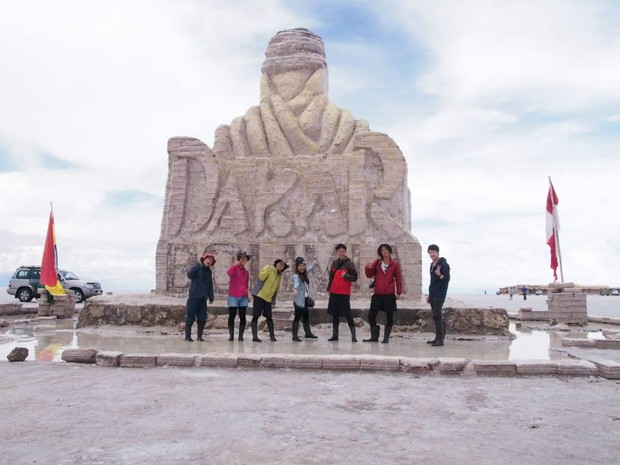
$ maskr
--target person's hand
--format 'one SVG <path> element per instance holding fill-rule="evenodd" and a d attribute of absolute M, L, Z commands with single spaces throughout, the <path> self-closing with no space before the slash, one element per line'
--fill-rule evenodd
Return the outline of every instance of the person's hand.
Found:
<path fill-rule="evenodd" d="M 347 274 L 347 270 L 342 270 L 341 276 L 344 278 Z"/>
<path fill-rule="evenodd" d="M 297 290 L 296 288 L 293 288 L 292 294 L 295 295 L 296 295 L 298 291 Z"/>
<path fill-rule="evenodd" d="M 209 299 L 209 303 L 212 304 L 214 302 L 214 298 L 210 297 Z"/>
<path fill-rule="evenodd" d="M 400 299 L 400 295 L 398 294 L 395 295 L 396 300 L 399 300 Z"/>
<path fill-rule="evenodd" d="M 426 302 L 430 304 L 431 300 L 430 301 L 430 296 L 427 296 L 426 298 Z"/>
<path fill-rule="evenodd" d="M 239 260 L 236 260 L 233 265 L 234 266 L 240 266 L 240 264 Z"/>
<path fill-rule="evenodd" d="M 374 261 L 371 260 L 370 262 L 369 260 L 366 266 L 369 267 L 373 266 L 374 262 Z"/>
<path fill-rule="evenodd" d="M 437 265 L 434 271 L 437 276 L 439 277 L 441 274 L 441 269 L 440 265 Z"/>

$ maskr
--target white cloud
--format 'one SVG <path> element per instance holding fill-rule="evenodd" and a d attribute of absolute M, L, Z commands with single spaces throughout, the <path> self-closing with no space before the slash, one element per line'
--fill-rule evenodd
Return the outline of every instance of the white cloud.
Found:
<path fill-rule="evenodd" d="M 0 273 L 11 273 L 17 265 L 40 261 L 50 201 L 54 201 L 61 265 L 115 288 L 146 288 L 154 286 L 154 254 L 159 231 L 167 167 L 166 142 L 171 136 L 193 136 L 211 145 L 214 130 L 258 103 L 260 69 L 268 39 L 281 29 L 314 26 L 339 33 L 338 40 L 326 41 L 332 100 L 393 138 L 408 158 L 414 232 L 424 245 L 437 242 L 454 268 L 453 290 L 487 290 L 517 282 L 545 283 L 551 279 L 544 236 L 544 206 L 548 176 L 552 176 L 560 199 L 565 275 L 573 282 L 613 285 L 620 263 L 617 241 L 620 223 L 609 204 L 616 197 L 619 139 L 617 132 L 620 71 L 619 11 L 613 2 L 543 1 L 475 1 L 458 3 L 445 1 L 342 2 L 335 6 L 365 9 L 374 32 L 389 31 L 385 39 L 365 44 L 342 35 L 351 24 L 333 24 L 328 1 L 315 11 L 290 2 L 206 1 L 0 2 L 0 59 L 4 65 L 0 80 L 0 100 L 7 111 L 0 112 L 0 154 L 11 153 L 18 171 L 0 171 Z M 40 165 L 41 155 L 57 157 L 75 165 L 54 171 Z M 134 202 L 110 204 L 111 194 L 133 191 L 142 193 Z M 408 68 L 400 60 L 404 56 L 418 61 Z"/>

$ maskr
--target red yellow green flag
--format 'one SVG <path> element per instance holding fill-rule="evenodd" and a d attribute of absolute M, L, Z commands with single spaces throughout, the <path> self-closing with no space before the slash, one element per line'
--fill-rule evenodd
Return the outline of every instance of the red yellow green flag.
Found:
<path fill-rule="evenodd" d="M 52 295 L 62 295 L 66 294 L 58 279 L 58 265 L 55 235 L 53 209 L 50 213 L 49 221 L 41 268 L 40 283 Z"/>

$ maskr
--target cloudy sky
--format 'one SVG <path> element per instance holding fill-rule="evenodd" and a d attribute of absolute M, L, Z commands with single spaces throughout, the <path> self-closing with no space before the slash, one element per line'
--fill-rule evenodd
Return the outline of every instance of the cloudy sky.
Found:
<path fill-rule="evenodd" d="M 160 227 L 167 170 L 166 140 L 174 136 L 193 136 L 212 146 L 215 127 L 230 121 L 258 103 L 260 70 L 268 40 L 280 30 L 304 26 L 324 38 L 330 75 L 330 100 L 394 139 L 407 158 L 413 211 L 412 232 L 425 246 L 437 243 L 453 268 L 453 293 L 493 291 L 511 283 L 550 283 L 549 251 L 545 241 L 545 203 L 550 175 L 560 200 L 561 242 L 565 281 L 620 286 L 620 218 L 617 204 L 620 177 L 620 3 L 613 0 L 417 1 L 190 1 L 0 1 L 0 257 L 0 287 L 19 264 L 40 264 L 51 201 L 54 205 L 60 265 L 85 278 L 101 280 L 107 290 L 150 290 L 155 284 L 154 256 Z"/>

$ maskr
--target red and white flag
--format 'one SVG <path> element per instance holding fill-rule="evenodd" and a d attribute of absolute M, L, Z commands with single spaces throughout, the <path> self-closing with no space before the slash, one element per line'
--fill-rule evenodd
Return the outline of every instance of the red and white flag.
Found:
<path fill-rule="evenodd" d="M 554 273 L 554 281 L 557 281 L 557 272 L 559 251 L 558 248 L 559 246 L 557 238 L 557 234 L 559 230 L 559 225 L 558 206 L 559 201 L 550 179 L 549 181 L 550 185 L 547 197 L 546 210 L 546 232 L 547 244 L 550 246 L 551 260 L 550 266 Z"/>

